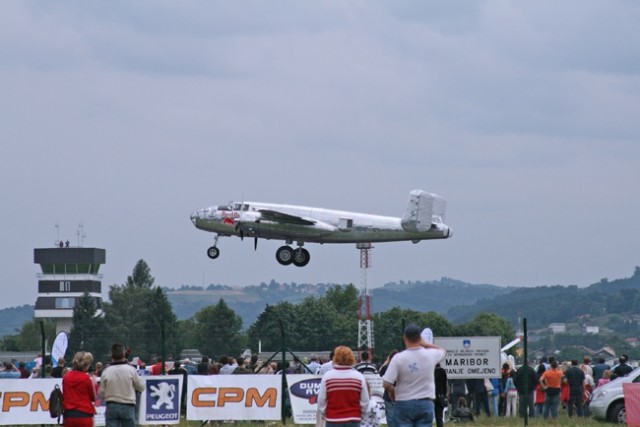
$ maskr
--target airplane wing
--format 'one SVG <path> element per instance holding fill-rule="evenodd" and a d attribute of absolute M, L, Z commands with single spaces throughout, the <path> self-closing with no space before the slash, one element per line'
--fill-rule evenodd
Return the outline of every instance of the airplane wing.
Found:
<path fill-rule="evenodd" d="M 293 224 L 300 225 L 315 225 L 316 221 L 305 219 L 301 217 L 288 214 L 272 210 L 263 209 L 259 210 L 263 219 L 272 221 L 276 222 Z"/>

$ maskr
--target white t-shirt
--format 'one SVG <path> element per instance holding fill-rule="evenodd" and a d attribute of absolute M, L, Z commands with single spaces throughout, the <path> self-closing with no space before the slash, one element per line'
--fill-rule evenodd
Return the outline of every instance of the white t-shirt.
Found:
<path fill-rule="evenodd" d="M 324 374 L 332 369 L 333 369 L 333 360 L 332 362 L 331 360 L 327 362 L 321 365 L 321 366 L 318 373 L 320 375 L 324 375 Z"/>
<path fill-rule="evenodd" d="M 417 347 L 404 350 L 393 357 L 383 378 L 384 382 L 395 385 L 395 397 L 396 401 L 403 401 L 426 398 L 435 399 L 435 388 L 434 371 L 436 364 L 443 360 L 446 354 L 445 349 L 426 349 L 422 347 Z"/>

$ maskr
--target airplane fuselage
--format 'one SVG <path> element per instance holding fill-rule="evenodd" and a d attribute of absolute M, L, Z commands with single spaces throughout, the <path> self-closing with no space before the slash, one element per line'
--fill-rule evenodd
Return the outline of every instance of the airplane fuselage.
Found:
<path fill-rule="evenodd" d="M 199 229 L 216 233 L 222 236 L 241 236 L 280 240 L 320 243 L 351 243 L 405 241 L 417 241 L 431 239 L 443 239 L 451 236 L 452 232 L 448 226 L 441 224 L 423 232 L 406 231 L 401 224 L 401 218 L 311 207 L 292 205 L 252 202 L 232 203 L 227 206 L 217 206 L 200 209 L 194 212 L 191 217 L 193 223 Z M 260 212 L 265 210 L 281 212 L 308 220 L 310 224 L 302 224 L 265 219 Z"/>
<path fill-rule="evenodd" d="M 283 265 L 294 265 L 302 267 L 308 264 L 310 257 L 309 251 L 302 247 L 306 242 L 319 243 L 344 243 L 367 244 L 380 242 L 409 241 L 416 243 L 422 240 L 445 239 L 453 235 L 452 231 L 444 222 L 446 202 L 441 196 L 421 190 L 413 190 L 410 194 L 409 201 L 402 217 L 394 217 L 295 205 L 254 202 L 230 202 L 229 204 L 199 209 L 192 213 L 191 220 L 196 228 L 214 233 L 215 237 L 214 245 L 206 250 L 210 259 L 217 259 L 220 253 L 217 244 L 219 236 L 228 236 L 249 237 L 254 239 L 254 249 L 257 249 L 258 239 L 286 240 L 286 245 L 279 248 L 276 252 L 276 260 Z M 289 247 L 294 241 L 299 245 L 296 249 Z"/>

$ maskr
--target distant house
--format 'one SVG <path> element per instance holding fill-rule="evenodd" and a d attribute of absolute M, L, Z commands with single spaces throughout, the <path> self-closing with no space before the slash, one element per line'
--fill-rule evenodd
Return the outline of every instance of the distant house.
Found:
<path fill-rule="evenodd" d="M 617 357 L 615 351 L 609 347 L 604 347 L 600 349 L 593 352 L 592 357 L 593 360 L 597 360 L 601 357 L 605 359 L 606 361 L 610 361 Z"/>
<path fill-rule="evenodd" d="M 599 326 L 585 326 L 585 333 L 590 334 L 599 334 L 600 330 L 599 331 Z"/>
<path fill-rule="evenodd" d="M 635 348 L 636 346 L 637 348 L 639 344 L 640 346 L 640 341 L 636 338 L 630 337 L 632 338 L 626 338 L 625 341 L 626 343 Z"/>
<path fill-rule="evenodd" d="M 551 323 L 548 328 L 550 329 L 553 334 L 562 333 L 566 332 L 566 324 L 564 323 Z"/>

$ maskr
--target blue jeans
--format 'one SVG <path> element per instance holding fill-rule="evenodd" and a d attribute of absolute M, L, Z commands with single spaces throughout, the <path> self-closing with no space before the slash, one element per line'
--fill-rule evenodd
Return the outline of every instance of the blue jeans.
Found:
<path fill-rule="evenodd" d="M 548 419 L 550 411 L 553 418 L 558 418 L 558 409 L 560 397 L 560 393 L 553 395 L 547 394 L 545 398 L 544 409 L 544 419 Z"/>
<path fill-rule="evenodd" d="M 124 404 L 113 402 L 107 402 L 105 415 L 106 427 L 136 427 L 136 406 Z"/>
<path fill-rule="evenodd" d="M 431 400 L 409 400 L 407 401 L 396 401 L 394 411 L 394 427 L 432 427 L 434 416 L 434 402 Z"/>
<path fill-rule="evenodd" d="M 360 427 L 360 422 L 354 422 L 338 423 L 334 423 L 326 422 L 326 427 Z"/>
<path fill-rule="evenodd" d="M 498 405 L 499 401 L 499 397 L 496 393 L 496 395 L 490 394 L 492 395 L 489 395 L 490 402 L 490 406 L 493 405 L 493 412 L 494 416 L 498 416 L 499 412 Z"/>
<path fill-rule="evenodd" d="M 394 401 L 386 400 L 384 401 L 385 405 L 385 415 L 388 427 L 396 427 L 394 423 L 394 418 L 393 418 L 395 403 Z"/>

